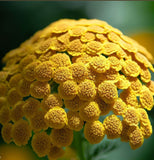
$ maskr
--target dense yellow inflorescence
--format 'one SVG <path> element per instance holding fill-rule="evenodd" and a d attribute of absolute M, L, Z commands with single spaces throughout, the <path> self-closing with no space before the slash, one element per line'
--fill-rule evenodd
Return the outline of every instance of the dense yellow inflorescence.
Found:
<path fill-rule="evenodd" d="M 33 149 L 39 157 L 48 156 L 49 159 L 56 159 L 64 154 L 64 147 L 71 145 L 73 138 L 73 131 L 79 131 L 83 128 L 85 137 L 91 144 L 99 143 L 107 134 L 107 138 L 112 139 L 121 137 L 121 141 L 129 142 L 132 149 L 137 149 L 143 144 L 144 138 L 150 137 L 152 133 L 152 126 L 146 110 L 150 111 L 153 107 L 154 83 L 151 79 L 151 75 L 150 71 L 154 72 L 152 64 L 153 58 L 149 52 L 142 46 L 132 39 L 122 34 L 119 30 L 100 20 L 88 20 L 84 19 L 76 20 L 63 19 L 53 23 L 44 29 L 34 34 L 31 38 L 24 42 L 17 48 L 7 53 L 3 60 L 4 66 L 0 74 L 0 122 L 2 126 L 1 134 L 6 143 L 14 142 L 17 146 L 26 145 L 33 134 L 31 145 Z M 103 121 L 98 118 L 103 115 Z"/>

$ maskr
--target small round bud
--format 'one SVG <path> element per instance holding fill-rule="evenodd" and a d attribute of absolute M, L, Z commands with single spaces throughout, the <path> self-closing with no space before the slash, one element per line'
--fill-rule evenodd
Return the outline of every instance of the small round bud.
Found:
<path fill-rule="evenodd" d="M 111 139 L 117 138 L 121 136 L 120 135 L 122 131 L 122 124 L 120 118 L 119 118 L 115 115 L 111 115 L 107 117 L 106 117 L 103 123 L 104 127 L 105 127 L 105 131 L 107 135 L 108 138 Z"/>
<path fill-rule="evenodd" d="M 91 144 L 95 144 L 101 142 L 105 135 L 105 130 L 103 124 L 99 121 L 93 121 L 95 122 L 90 123 L 92 122 L 89 123 L 88 121 L 85 125 L 84 132 L 85 137 Z"/>
<path fill-rule="evenodd" d="M 45 121 L 49 127 L 57 129 L 60 129 L 64 127 L 68 122 L 67 115 L 64 109 L 59 107 L 55 107 L 51 109 L 45 114 L 44 118 L 45 120 Z"/>
<path fill-rule="evenodd" d="M 34 151 L 39 157 L 43 157 L 47 155 L 49 153 L 51 140 L 50 139 L 49 135 L 48 135 L 44 132 L 40 132 L 42 133 L 37 133 L 33 136 L 31 144 L 32 144 L 32 147 Z"/>
<path fill-rule="evenodd" d="M 53 129 L 51 133 L 51 138 L 53 145 L 58 146 L 56 147 L 68 146 L 72 143 L 73 139 L 73 131 L 65 127 L 66 128 L 58 129 Z"/>
<path fill-rule="evenodd" d="M 12 131 L 12 135 L 13 141 L 14 141 L 16 145 L 21 146 L 21 145 L 25 145 L 27 144 L 29 139 L 30 139 L 31 135 L 31 129 L 27 121 L 20 119 L 22 120 L 17 121 L 13 126 Z"/>

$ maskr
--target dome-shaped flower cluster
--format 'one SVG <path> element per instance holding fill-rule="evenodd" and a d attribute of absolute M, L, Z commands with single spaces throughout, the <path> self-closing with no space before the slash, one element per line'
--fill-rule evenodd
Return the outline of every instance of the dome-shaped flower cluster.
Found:
<path fill-rule="evenodd" d="M 112 27 L 103 21 L 95 20 L 85 20 L 87 19 L 75 20 L 64 19 L 51 24 L 44 29 L 36 33 L 29 39 L 20 45 L 20 47 L 9 52 L 2 60 L 5 65 L 0 73 L 0 122 L 3 126 L 1 131 L 3 139 L 7 143 L 14 142 L 17 146 L 26 145 L 33 134 L 31 144 L 33 149 L 40 158 L 48 154 L 49 159 L 57 158 L 63 154 L 63 147 L 71 145 L 73 138 L 73 131 L 80 131 L 83 127 L 85 137 L 91 144 L 99 143 L 107 134 L 107 138 L 112 139 L 120 137 L 122 141 L 129 142 L 132 149 L 136 149 L 143 144 L 144 138 L 148 138 L 152 133 L 152 127 L 149 119 L 146 110 L 150 111 L 153 106 L 154 83 L 151 79 L 151 74 L 149 70 L 154 71 L 152 64 L 153 58 L 147 50 L 135 41 L 128 37 L 122 34 L 119 30 Z M 105 116 L 103 122 L 99 120 L 99 116 Z"/>

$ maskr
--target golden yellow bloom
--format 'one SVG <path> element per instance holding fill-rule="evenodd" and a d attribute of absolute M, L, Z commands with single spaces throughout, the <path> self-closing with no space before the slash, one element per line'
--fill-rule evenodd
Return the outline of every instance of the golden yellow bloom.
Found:
<path fill-rule="evenodd" d="M 60 42 L 56 37 L 52 37 L 54 38 L 51 38 L 51 44 L 49 48 L 50 49 L 56 51 L 64 51 L 62 52 L 66 51 L 66 45 L 65 44 Z"/>
<path fill-rule="evenodd" d="M 28 81 L 34 81 L 35 79 L 36 78 L 34 73 L 36 72 L 34 72 L 35 68 L 41 63 L 39 61 L 35 61 L 27 65 L 24 69 L 22 73 L 23 77 Z"/>
<path fill-rule="evenodd" d="M 140 127 L 142 134 L 144 137 L 145 138 L 149 138 L 151 136 L 152 132 L 152 126 L 150 122 L 149 122 L 145 124 L 141 123 Z"/>
<path fill-rule="evenodd" d="M 89 65 L 88 63 L 87 68 L 88 73 L 86 78 L 93 81 L 95 84 L 98 83 L 98 79 L 99 75 L 101 75 L 103 76 L 99 76 L 102 78 L 104 75 L 98 73 L 93 70 L 90 66 L 90 63 Z M 90 59 L 92 59 L 91 57 Z"/>
<path fill-rule="evenodd" d="M 61 67 L 66 67 L 71 65 L 71 62 L 69 56 L 63 53 L 56 53 L 58 54 L 54 54 L 54 55 L 50 57 L 50 60 L 54 63 L 56 68 Z"/>
<path fill-rule="evenodd" d="M 134 55 L 136 60 L 141 63 L 146 67 L 150 67 L 151 69 L 151 64 L 146 57 L 142 54 L 138 52 Z"/>
<path fill-rule="evenodd" d="M 12 134 L 11 136 L 12 128 L 13 124 L 12 123 L 8 123 L 3 126 L 1 131 L 2 137 L 5 142 L 9 144 L 12 140 Z"/>
<path fill-rule="evenodd" d="M 151 80 L 148 84 L 147 82 L 147 85 L 146 85 L 149 89 L 151 92 L 153 96 L 154 94 L 154 81 Z"/>
<path fill-rule="evenodd" d="M 56 70 L 54 74 L 53 80 L 57 83 L 61 83 L 66 81 L 69 80 L 73 79 L 72 76 L 71 72 L 68 67 L 60 67 L 57 69 Z"/>
<path fill-rule="evenodd" d="M 151 92 L 150 92 L 148 88 L 144 87 L 143 86 L 140 97 L 141 106 L 146 109 L 149 110 L 151 110 L 153 107 L 153 96 Z"/>
<path fill-rule="evenodd" d="M 87 44 L 86 49 L 86 53 L 90 55 L 100 55 L 102 52 L 102 43 L 97 41 L 89 41 Z"/>
<path fill-rule="evenodd" d="M 145 124 L 145 125 L 150 122 L 148 115 L 145 109 L 141 108 L 138 108 L 137 111 L 139 112 L 140 118 L 140 122 L 141 124 Z"/>
<path fill-rule="evenodd" d="M 71 65 L 70 68 L 72 72 L 73 79 L 78 82 L 79 80 L 79 82 L 85 79 L 87 75 L 87 70 L 84 64 L 82 63 L 75 63 Z"/>
<path fill-rule="evenodd" d="M 64 150 L 61 148 L 54 146 L 51 144 L 50 149 L 48 155 L 49 160 L 54 160 L 63 156 L 64 154 Z"/>
<path fill-rule="evenodd" d="M 22 79 L 22 74 L 18 73 L 16 74 L 10 78 L 9 83 L 10 88 L 17 87 L 18 86 L 18 82 Z"/>
<path fill-rule="evenodd" d="M 142 88 L 142 84 L 138 78 L 134 77 L 128 77 L 129 82 L 131 83 L 129 88 L 131 88 L 129 89 L 137 93 L 141 93 L 140 92 Z"/>
<path fill-rule="evenodd" d="M 58 39 L 60 42 L 65 44 L 68 45 L 70 41 L 70 34 L 67 32 L 63 34 L 58 37 Z"/>
<path fill-rule="evenodd" d="M 22 59 L 19 64 L 19 70 L 22 71 L 26 66 L 34 61 L 35 61 L 36 57 L 35 55 L 28 55 Z"/>
<path fill-rule="evenodd" d="M 66 128 L 58 129 L 53 129 L 51 133 L 51 140 L 53 144 L 54 145 L 58 147 L 67 146 L 68 146 L 72 143 L 73 139 L 73 131 L 65 127 Z"/>
<path fill-rule="evenodd" d="M 152 126 L 147 113 L 145 109 L 141 108 L 139 108 L 138 111 L 140 115 L 140 127 L 142 134 L 144 137 L 145 138 L 149 138 L 151 136 L 152 132 Z"/>
<path fill-rule="evenodd" d="M 40 63 L 40 62 L 44 62 L 49 61 L 50 57 L 56 53 L 55 51 L 51 50 L 48 51 L 40 55 L 40 57 L 39 57 L 37 62 Z M 54 66 L 56 65 L 52 62 L 51 65 Z"/>
<path fill-rule="evenodd" d="M 43 157 L 47 155 L 48 154 L 50 150 L 50 146 L 51 140 L 49 136 L 50 135 L 48 135 L 44 132 L 40 132 L 42 133 L 37 133 L 33 136 L 31 144 L 32 144 L 32 147 L 34 151 L 39 157 Z"/>
<path fill-rule="evenodd" d="M 65 20 L 61 20 L 58 22 L 53 23 L 53 25 L 52 32 L 55 33 L 62 33 L 66 32 L 71 25 L 74 21 L 75 20 L 63 19 Z"/>
<path fill-rule="evenodd" d="M 79 114 L 84 121 L 88 121 L 89 122 L 93 121 L 98 120 L 99 117 L 101 112 L 97 103 L 93 101 L 86 103 L 85 106 L 81 107 L 80 110 Z"/>
<path fill-rule="evenodd" d="M 51 109 L 46 113 L 44 117 L 45 121 L 49 127 L 57 129 L 61 129 L 62 128 L 66 125 L 67 125 L 68 122 L 67 115 L 64 109 L 57 106 L 58 107 L 55 107 Z"/>
<path fill-rule="evenodd" d="M 118 77 L 118 81 L 115 83 L 118 89 L 127 89 L 131 84 L 129 80 L 127 79 L 126 78 L 124 75 L 121 75 Z"/>
<path fill-rule="evenodd" d="M 111 66 L 109 66 L 117 71 L 120 71 L 122 68 L 121 62 L 122 63 L 120 60 L 119 58 L 118 60 L 118 57 L 114 55 L 112 55 L 108 57 L 108 59 L 110 62 Z"/>
<path fill-rule="evenodd" d="M 140 75 L 142 81 L 146 83 L 150 82 L 151 78 L 151 74 L 148 68 L 147 68 L 143 66 L 141 66 L 141 70 Z"/>
<path fill-rule="evenodd" d="M 51 94 L 45 97 L 41 102 L 42 109 L 44 109 L 48 111 L 49 109 L 53 109 L 52 108 L 57 106 L 62 107 L 63 103 L 62 100 L 59 95 L 55 93 L 56 94 Z"/>
<path fill-rule="evenodd" d="M 133 107 L 129 107 L 125 110 L 127 111 L 123 114 L 123 121 L 126 123 L 130 126 L 137 126 L 139 122 L 140 118 L 140 116 L 138 112 L 138 110 Z"/>
<path fill-rule="evenodd" d="M 103 124 L 99 121 L 95 121 L 93 122 L 87 122 L 85 125 L 84 131 L 85 137 L 91 144 L 95 144 L 101 142 L 105 135 L 105 130 Z"/>
<path fill-rule="evenodd" d="M 84 50 L 84 46 L 79 39 L 74 39 L 76 40 L 71 41 L 68 46 L 68 53 L 73 56 L 78 56 L 84 53 L 83 48 Z"/>
<path fill-rule="evenodd" d="M 134 150 L 142 146 L 142 145 L 144 141 L 144 139 L 141 131 L 138 127 L 135 129 L 134 130 L 131 134 L 130 132 L 129 139 L 129 143 L 132 149 L 134 149 Z"/>
<path fill-rule="evenodd" d="M 31 128 L 27 121 L 26 121 L 22 119 L 18 121 L 13 125 L 12 130 L 12 135 L 13 141 L 14 141 L 16 145 L 21 146 L 21 145 L 25 145 L 27 144 L 29 139 L 30 139 L 31 135 Z"/>
<path fill-rule="evenodd" d="M 104 81 L 112 81 L 114 83 L 118 82 L 120 77 L 119 72 L 112 68 L 109 69 L 109 70 L 100 76 L 100 82 L 102 82 L 104 78 Z M 99 82 L 99 77 L 98 80 Z"/>
<path fill-rule="evenodd" d="M 53 67 L 52 62 L 48 61 L 44 62 L 42 62 L 42 63 L 35 67 L 34 72 L 35 77 L 38 81 L 42 81 L 42 82 L 51 80 L 52 77 L 53 79 Z"/>
<path fill-rule="evenodd" d="M 0 111 L 0 123 L 4 125 L 4 124 L 9 122 L 10 120 L 10 110 L 11 109 L 7 108 L 7 106 L 3 106 Z"/>
<path fill-rule="evenodd" d="M 31 82 L 28 81 L 24 79 L 21 79 L 18 84 L 17 89 L 17 90 L 21 97 L 26 97 L 30 95 L 30 88 Z"/>
<path fill-rule="evenodd" d="M 34 115 L 38 110 L 40 107 L 40 102 L 37 100 L 31 97 L 27 99 L 23 105 L 23 109 L 24 115 L 28 118 L 33 117 L 31 116 L 35 116 Z"/>
<path fill-rule="evenodd" d="M 78 91 L 78 87 L 76 83 L 77 82 L 75 82 L 71 80 L 69 80 L 65 81 L 63 84 L 62 82 L 58 88 L 58 90 L 60 97 L 66 100 L 70 100 L 74 98 L 75 98 L 76 94 L 77 96 Z"/>
<path fill-rule="evenodd" d="M 19 94 L 15 88 L 11 88 L 8 92 L 7 97 L 7 99 L 10 105 L 13 105 L 22 99 L 22 98 Z"/>
<path fill-rule="evenodd" d="M 67 113 L 68 123 L 68 127 L 73 130 L 78 131 L 80 131 L 82 129 L 84 122 L 81 118 L 79 114 L 79 112 L 70 111 Z"/>
<path fill-rule="evenodd" d="M 123 115 L 125 113 L 126 109 L 127 105 L 126 107 L 125 101 L 124 103 L 121 98 L 118 98 L 114 103 L 112 106 L 112 110 L 115 115 Z"/>
<path fill-rule="evenodd" d="M 24 101 L 20 101 L 16 103 L 11 110 L 11 111 L 10 115 L 11 113 L 10 117 L 11 115 L 11 120 L 13 120 L 15 122 L 23 118 L 24 117 L 24 113 L 23 108 Z"/>
<path fill-rule="evenodd" d="M 87 29 L 89 31 L 95 33 L 105 33 L 104 28 L 101 27 L 93 24 L 93 25 L 88 26 Z"/>
<path fill-rule="evenodd" d="M 102 56 L 97 56 L 92 58 L 90 64 L 91 68 L 96 72 L 101 73 L 107 72 L 105 71 L 108 70 L 110 67 L 110 61 L 103 56 L 101 55 Z"/>
<path fill-rule="evenodd" d="M 122 70 L 125 75 L 128 76 L 137 77 L 140 73 L 140 68 L 138 64 L 134 61 L 130 60 L 125 60 L 127 61 L 123 62 L 123 70 Z"/>
<path fill-rule="evenodd" d="M 87 42 L 95 40 L 95 34 L 90 32 L 87 32 L 81 36 L 81 41 L 83 42 Z"/>
<path fill-rule="evenodd" d="M 31 118 L 30 119 L 30 123 L 31 127 L 35 133 L 36 132 L 43 130 L 46 130 L 48 127 L 46 123 L 44 118 L 45 114 L 45 112 L 41 111 L 37 111 L 33 117 Z"/>
<path fill-rule="evenodd" d="M 81 63 L 86 64 L 91 61 L 92 57 L 91 56 L 87 54 L 84 54 L 76 57 L 72 57 L 72 62 L 75 63 Z"/>
<path fill-rule="evenodd" d="M 122 121 L 122 131 L 120 136 L 121 140 L 121 141 L 126 142 L 130 141 L 129 140 L 129 131 L 130 127 L 126 122 Z"/>
<path fill-rule="evenodd" d="M 85 79 L 87 80 L 82 81 L 79 85 L 79 88 L 78 95 L 81 100 L 86 100 L 90 101 L 90 100 L 94 99 L 94 98 L 96 95 L 96 90 L 95 85 L 93 81 L 89 80 Z"/>
<path fill-rule="evenodd" d="M 30 86 L 30 92 L 31 96 L 35 97 L 36 98 L 43 98 L 48 95 L 50 94 L 50 85 L 46 82 L 34 81 L 36 82 L 33 82 Z"/>
<path fill-rule="evenodd" d="M 96 38 L 100 40 L 102 42 L 108 41 L 107 40 L 106 36 L 102 35 L 104 34 L 98 33 L 96 34 Z"/>
<path fill-rule="evenodd" d="M 138 103 L 137 96 L 134 92 L 132 92 L 128 89 L 124 90 L 120 93 L 120 98 L 128 105 L 135 107 L 135 108 L 138 107 Z"/>
<path fill-rule="evenodd" d="M 3 126 L 2 130 L 3 134 L 3 138 L 8 144 L 12 140 L 18 145 L 26 145 L 32 135 L 32 141 L 37 140 L 34 151 L 41 157 L 46 155 L 51 159 L 55 159 L 63 154 L 63 147 L 71 145 L 74 131 L 80 131 L 85 124 L 84 130 L 85 138 L 91 143 L 99 143 L 107 133 L 107 138 L 111 139 L 121 137 L 121 141 L 129 142 L 132 149 L 136 149 L 142 145 L 144 138 L 150 137 L 152 133 L 152 127 L 146 110 L 150 111 L 153 107 L 154 83 L 151 79 L 151 72 L 154 72 L 153 64 L 154 59 L 148 51 L 136 41 L 122 34 L 122 32 L 103 21 L 94 19 L 90 20 L 83 19 L 77 20 L 62 19 L 35 33 L 32 37 L 21 44 L 18 48 L 8 52 L 3 59 L 4 66 L 0 72 L 0 122 Z M 45 134 L 46 139 L 43 143 L 39 137 Z M 103 123 L 99 122 L 100 116 L 106 117 Z M 46 131 L 48 134 L 51 128 L 51 134 L 47 136 Z M 53 142 L 47 142 L 48 138 Z M 44 145 L 48 143 L 48 148 Z M 33 135 L 30 134 L 32 129 Z"/>
<path fill-rule="evenodd" d="M 50 46 L 52 42 L 52 40 L 53 39 L 49 38 L 43 42 L 38 48 L 36 51 L 37 55 L 38 54 L 44 53 L 48 51 Z"/>
<path fill-rule="evenodd" d="M 10 78 L 9 82 L 9 86 L 10 88 L 17 87 L 18 86 L 18 82 L 22 79 L 22 75 L 19 73 L 16 74 Z"/>
<path fill-rule="evenodd" d="M 121 136 L 120 135 L 122 131 L 122 123 L 120 119 L 120 117 L 119 119 L 116 115 L 112 114 L 114 115 L 111 115 L 105 118 L 104 122 L 103 123 L 105 129 L 105 133 L 106 133 L 108 138 L 111 139 L 117 138 Z"/>
<path fill-rule="evenodd" d="M 118 97 L 118 94 L 116 85 L 115 85 L 111 82 L 102 82 L 98 87 L 98 91 L 99 95 L 102 99 L 103 100 L 107 103 L 109 103 L 109 104 L 114 102 Z"/>
<path fill-rule="evenodd" d="M 83 105 L 84 107 L 84 103 L 87 101 L 84 101 L 78 98 L 80 97 L 77 96 L 71 100 L 64 100 L 65 107 L 73 111 L 79 111 L 79 110 Z"/>
<path fill-rule="evenodd" d="M 107 115 L 112 109 L 112 105 L 110 104 L 105 103 L 98 95 L 95 99 L 95 100 L 97 103 L 101 112 L 100 115 L 102 116 L 103 115 Z"/>
<path fill-rule="evenodd" d="M 113 54 L 114 53 L 118 51 L 119 46 L 116 44 L 111 42 L 107 42 L 107 41 L 103 43 L 103 51 L 102 51 L 104 55 L 108 55 L 108 56 Z"/>

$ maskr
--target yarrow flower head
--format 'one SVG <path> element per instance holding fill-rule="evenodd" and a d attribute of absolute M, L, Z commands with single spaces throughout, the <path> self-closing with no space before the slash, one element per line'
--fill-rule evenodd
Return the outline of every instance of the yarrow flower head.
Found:
<path fill-rule="evenodd" d="M 136 149 L 143 145 L 144 139 L 150 137 L 152 133 L 152 127 L 146 110 L 150 111 L 153 107 L 154 83 L 151 79 L 151 75 L 150 71 L 154 73 L 154 69 L 151 63 L 153 59 L 152 55 L 142 46 L 132 39 L 122 34 L 122 32 L 103 21 L 94 19 L 90 20 L 83 19 L 77 20 L 62 19 L 51 24 L 44 29 L 35 33 L 31 38 L 24 42 L 17 48 L 7 53 L 3 59 L 4 66 L 0 74 L 0 122 L 3 126 L 1 131 L 3 140 L 7 143 L 13 142 L 19 146 L 26 145 L 32 136 L 31 144 L 34 151 L 39 157 L 43 157 L 47 155 L 49 159 L 55 159 L 63 155 L 64 148 L 72 144 L 73 138 L 73 133 L 84 129 L 85 139 L 93 144 L 98 143 L 103 140 L 105 134 L 110 139 L 121 138 L 121 141 L 129 142 L 132 149 Z M 104 117 L 104 121 L 100 120 L 100 116 Z"/>

